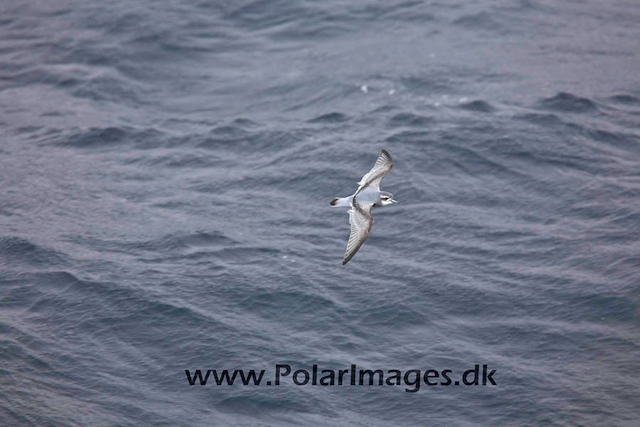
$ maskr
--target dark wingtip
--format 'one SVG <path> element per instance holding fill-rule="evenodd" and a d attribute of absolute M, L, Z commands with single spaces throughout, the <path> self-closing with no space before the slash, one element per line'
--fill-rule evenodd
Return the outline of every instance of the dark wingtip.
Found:
<path fill-rule="evenodd" d="M 330 203 L 331 206 L 335 206 L 338 200 L 338 198 L 334 198 L 336 199 L 333 199 Z"/>
<path fill-rule="evenodd" d="M 386 156 L 391 160 L 392 160 L 392 158 L 388 151 L 384 149 L 382 149 L 382 153 Z"/>

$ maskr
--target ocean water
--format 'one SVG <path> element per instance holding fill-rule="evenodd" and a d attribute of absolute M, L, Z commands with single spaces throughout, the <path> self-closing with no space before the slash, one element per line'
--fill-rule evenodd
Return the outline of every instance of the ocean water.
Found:
<path fill-rule="evenodd" d="M 640 37 L 640 5 L 637 1 L 463 0 L 189 1 L 31 1 L 3 0 L 0 5 L 0 426 L 166 425 L 300 426 L 636 426 L 640 417 Z M 313 364 L 322 369 L 451 370 L 454 380 L 477 364 L 495 370 L 495 386 L 423 385 L 414 393 L 405 385 L 296 386 L 289 374 L 280 385 L 190 385 L 185 370 L 264 369 L 270 381 L 277 363 L 311 372 Z M 394 157 L 394 171 L 381 183 L 401 204 L 374 211 L 375 225 L 366 243 L 345 267 L 341 263 L 349 233 L 347 212 L 329 207 L 330 199 L 351 194 L 383 148 Z"/>

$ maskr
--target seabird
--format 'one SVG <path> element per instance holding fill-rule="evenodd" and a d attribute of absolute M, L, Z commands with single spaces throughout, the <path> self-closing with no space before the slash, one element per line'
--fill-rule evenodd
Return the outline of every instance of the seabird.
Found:
<path fill-rule="evenodd" d="M 373 219 L 371 213 L 372 207 L 382 207 L 394 203 L 398 203 L 393 197 L 391 193 L 380 190 L 380 184 L 382 179 L 391 172 L 393 164 L 391 156 L 386 150 L 382 150 L 374 166 L 358 183 L 359 187 L 353 195 L 346 197 L 333 199 L 329 204 L 334 207 L 350 207 L 349 216 L 351 231 L 342 265 L 346 264 L 356 253 L 360 248 L 369 234 L 373 224 Z"/>

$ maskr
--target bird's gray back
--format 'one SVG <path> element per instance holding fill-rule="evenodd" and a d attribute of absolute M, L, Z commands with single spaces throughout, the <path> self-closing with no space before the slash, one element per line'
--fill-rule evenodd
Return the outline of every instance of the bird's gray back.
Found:
<path fill-rule="evenodd" d="M 372 205 L 378 203 L 380 199 L 380 192 L 377 188 L 373 187 L 366 187 L 359 192 L 355 197 L 358 204 L 363 206 Z"/>

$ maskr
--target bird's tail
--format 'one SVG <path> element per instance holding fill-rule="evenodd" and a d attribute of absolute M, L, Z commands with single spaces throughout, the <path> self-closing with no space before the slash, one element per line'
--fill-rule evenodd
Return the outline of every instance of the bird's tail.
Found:
<path fill-rule="evenodd" d="M 333 207 L 337 207 L 350 206 L 351 197 L 345 197 L 341 198 L 336 198 L 331 201 L 330 204 Z"/>

